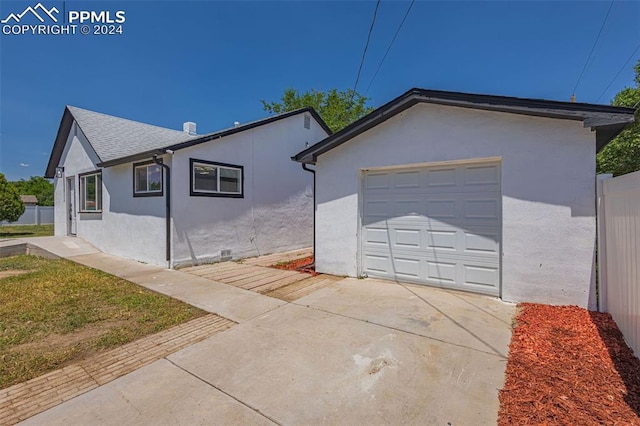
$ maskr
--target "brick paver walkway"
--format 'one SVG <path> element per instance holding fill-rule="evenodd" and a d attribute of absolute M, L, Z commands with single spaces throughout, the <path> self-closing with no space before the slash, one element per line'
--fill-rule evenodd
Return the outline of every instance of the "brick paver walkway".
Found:
<path fill-rule="evenodd" d="M 0 425 L 11 425 L 30 417 L 153 362 L 179 350 L 229 328 L 237 323 L 214 314 L 209 314 L 156 334 L 151 335 L 69 366 L 46 374 L 8 388 L 0 390 Z"/>

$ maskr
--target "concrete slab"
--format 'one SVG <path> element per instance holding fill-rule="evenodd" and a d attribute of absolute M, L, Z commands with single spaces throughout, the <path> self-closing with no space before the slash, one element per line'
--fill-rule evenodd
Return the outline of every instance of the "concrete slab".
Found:
<path fill-rule="evenodd" d="M 37 246 L 57 256 L 65 258 L 80 255 L 94 253 L 99 253 L 101 252 L 89 243 L 81 239 L 73 237 L 55 237 L 37 237 L 7 240 L 0 244 L 9 244 L 17 242 L 17 241 Z"/>
<path fill-rule="evenodd" d="M 477 424 L 496 424 L 498 405 L 497 393 L 503 382 L 505 360 L 499 356 L 334 314 L 291 304 L 247 322 L 167 357 L 175 364 L 283 424 Z"/>
<path fill-rule="evenodd" d="M 164 424 L 183 425 L 206 424 L 249 424 L 266 425 L 273 424 L 269 419 L 175 366 L 163 359 L 31 418 L 21 424 L 28 425 L 79 425 L 114 424 L 159 425 Z"/>
<path fill-rule="evenodd" d="M 455 292 L 424 286 L 399 284 L 395 282 L 371 279 L 362 280 L 347 278 L 330 287 L 319 290 L 294 302 L 294 303 L 390 327 L 458 345 L 462 347 L 483 351 L 506 358 L 511 336 L 511 319 L 515 311 L 515 306 L 490 297 Z"/>
<path fill-rule="evenodd" d="M 242 322 L 272 310 L 286 303 L 282 301 L 229 285 L 179 271 L 164 269 L 100 253 L 92 255 L 72 257 L 74 261 L 102 270 L 155 291 L 178 299 L 209 312 L 214 313 L 237 322 Z"/>

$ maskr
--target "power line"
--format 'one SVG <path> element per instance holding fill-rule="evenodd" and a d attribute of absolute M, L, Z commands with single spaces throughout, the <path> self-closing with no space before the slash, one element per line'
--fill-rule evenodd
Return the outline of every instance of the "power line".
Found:
<path fill-rule="evenodd" d="M 407 18 L 416 0 L 412 0 L 410 4 L 391 41 L 384 55 L 373 76 L 371 80 L 364 93 L 366 95 L 373 82 L 378 74 L 390 50 Z"/>
<path fill-rule="evenodd" d="M 631 60 L 635 55 L 636 53 L 640 48 L 640 43 L 631 54 L 626 61 L 613 78 L 602 92 L 595 101 L 598 102 L 601 98 L 615 81 L 626 67 Z"/>
<path fill-rule="evenodd" d="M 369 30 L 366 43 L 363 52 L 360 65 L 358 70 L 356 79 L 353 90 L 352 97 L 353 100 L 354 93 L 356 92 L 357 87 L 360 77 L 361 72 L 365 59 L 366 54 L 376 19 L 378 8 L 381 0 L 377 0 L 371 24 Z"/>
<path fill-rule="evenodd" d="M 612 0 L 609 7 L 596 38 L 585 63 L 573 89 L 573 93 L 574 95 L 580 82 L 582 78 L 596 46 L 598 42 L 607 20 L 610 13 L 615 0 Z"/>

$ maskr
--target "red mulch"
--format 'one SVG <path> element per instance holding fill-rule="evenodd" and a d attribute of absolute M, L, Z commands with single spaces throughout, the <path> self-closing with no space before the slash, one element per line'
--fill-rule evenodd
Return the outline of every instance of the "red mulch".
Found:
<path fill-rule="evenodd" d="M 271 267 L 279 269 L 288 270 L 293 270 L 308 273 L 314 276 L 319 275 L 319 273 L 315 272 L 315 265 L 313 265 L 314 259 L 313 255 L 304 258 L 298 259 L 292 261 L 271 265 Z M 301 269 L 297 269 L 299 268 L 311 264 L 311 266 L 308 266 Z"/>
<path fill-rule="evenodd" d="M 504 388 L 500 392 L 499 425 L 553 425 L 640 425 L 640 361 L 626 344 L 619 330 L 609 314 L 593 312 L 573 306 L 552 306 L 526 303 L 520 305 L 521 310 L 516 319 L 517 325 L 513 332 Z"/>

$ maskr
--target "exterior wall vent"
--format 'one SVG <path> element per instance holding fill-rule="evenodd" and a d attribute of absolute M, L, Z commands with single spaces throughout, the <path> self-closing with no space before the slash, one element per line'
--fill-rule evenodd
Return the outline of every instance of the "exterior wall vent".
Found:
<path fill-rule="evenodd" d="M 310 129 L 311 118 L 310 116 L 305 114 L 304 117 L 304 128 L 306 129 Z"/>
<path fill-rule="evenodd" d="M 220 261 L 227 261 L 232 259 L 232 250 L 230 249 L 224 249 L 220 251 Z"/>

